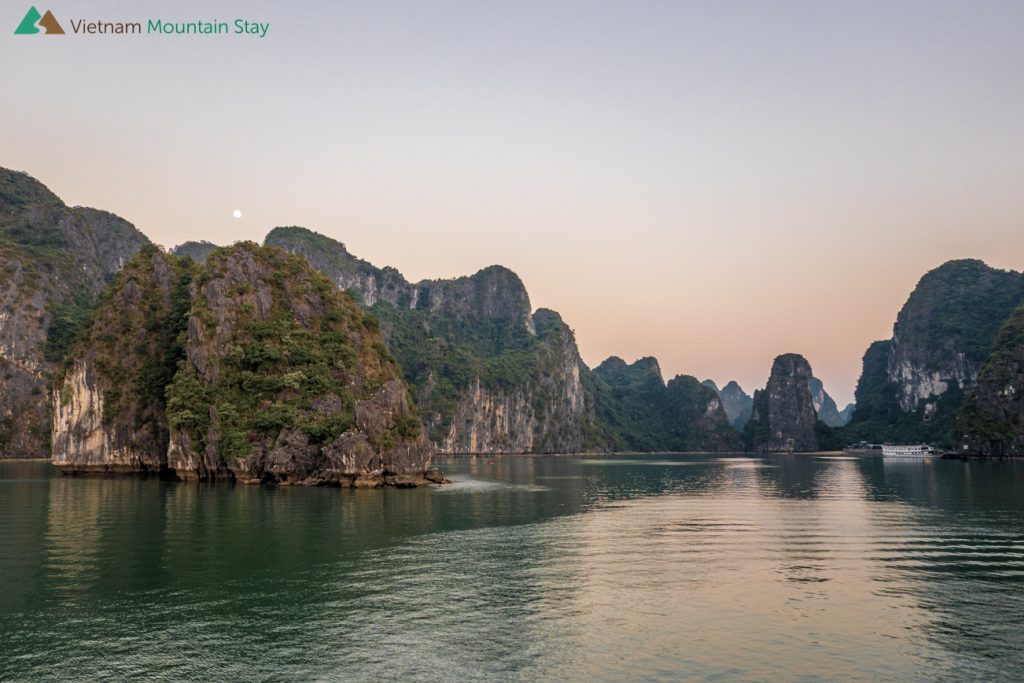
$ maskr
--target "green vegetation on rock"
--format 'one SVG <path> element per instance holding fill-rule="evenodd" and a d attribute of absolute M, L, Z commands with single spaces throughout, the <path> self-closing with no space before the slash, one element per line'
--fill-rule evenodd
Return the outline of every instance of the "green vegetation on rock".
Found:
<path fill-rule="evenodd" d="M 109 213 L 81 207 L 69 207 L 36 180 L 23 173 L 0 168 L 0 350 L 0 456 L 39 456 L 50 451 L 51 417 L 49 389 L 54 373 L 78 336 L 85 330 L 98 295 L 120 268 L 148 240 L 129 223 Z"/>
<path fill-rule="evenodd" d="M 545 369 L 538 364 L 542 343 L 540 335 L 530 335 L 524 327 L 506 318 L 490 319 L 462 316 L 444 311 L 431 314 L 424 310 L 402 309 L 381 300 L 370 310 L 381 320 L 390 348 L 417 396 L 422 396 L 424 412 L 441 414 L 442 418 L 433 424 L 437 438 L 446 433 L 460 398 L 468 385 L 478 378 L 485 389 L 508 391 L 524 386 Z"/>
<path fill-rule="evenodd" d="M 992 351 L 980 371 L 976 385 L 967 396 L 957 415 L 955 435 L 959 452 L 971 455 L 997 456 L 1012 455 L 1024 455 L 1024 305 L 1020 305 L 999 331 Z"/>
<path fill-rule="evenodd" d="M 314 444 L 328 443 L 355 425 L 355 400 L 367 397 L 394 375 L 393 363 L 380 342 L 376 320 L 363 313 L 346 293 L 340 291 L 322 274 L 311 269 L 303 258 L 271 248 L 245 243 L 212 252 L 195 281 L 191 315 L 194 327 L 189 332 L 199 344 L 192 361 L 182 361 L 167 394 L 170 426 L 187 432 L 195 449 L 202 451 L 212 434 L 218 439 L 218 451 L 224 460 L 249 454 L 252 438 L 298 427 Z"/>
<path fill-rule="evenodd" d="M 939 358 L 954 353 L 962 353 L 969 362 L 980 364 L 988 357 L 996 334 L 1010 314 L 1024 298 L 1024 276 L 1017 272 L 994 269 L 979 260 L 967 259 L 950 261 L 924 275 L 898 316 L 896 333 L 902 344 L 922 344 L 922 353 Z"/>
<path fill-rule="evenodd" d="M 202 265 L 146 246 L 122 271 L 102 297 L 86 335 L 76 343 L 56 387 L 53 461 L 70 472 L 158 472 L 185 478 L 232 478 L 249 483 L 272 481 L 313 485 L 415 485 L 424 481 L 431 453 L 418 415 L 379 334 L 379 322 L 300 257 L 275 248 L 243 243 L 213 251 Z"/>
<path fill-rule="evenodd" d="M 904 411 L 898 399 L 899 384 L 889 379 L 888 370 L 891 341 L 884 340 L 873 343 L 864 354 L 862 372 L 856 389 L 854 414 L 848 424 L 835 430 L 837 437 L 846 444 L 861 441 L 904 443 L 931 443 L 940 447 L 951 446 L 953 421 L 964 394 L 955 383 L 941 395 L 921 404 L 911 412 Z"/>
<path fill-rule="evenodd" d="M 57 363 L 63 360 L 67 355 L 75 341 L 88 325 L 96 300 L 86 292 L 80 290 L 75 292 L 64 302 L 52 304 L 50 308 L 51 316 L 50 322 L 47 328 L 47 337 L 44 358 L 51 363 Z"/>
<path fill-rule="evenodd" d="M 205 262 L 206 258 L 218 247 L 214 244 L 207 241 L 188 241 L 173 248 L 170 253 L 179 257 L 187 257 L 200 264 Z"/>
<path fill-rule="evenodd" d="M 959 441 L 954 425 L 964 397 L 973 387 L 979 372 L 992 351 L 997 332 L 1024 297 L 1024 276 L 1017 272 L 994 269 L 977 260 L 958 260 L 948 262 L 924 275 L 898 315 L 892 339 L 873 343 L 864 355 L 862 372 L 856 391 L 856 406 L 850 422 L 836 432 L 848 443 L 862 440 L 907 443 L 925 442 L 944 448 L 953 448 Z"/>
<path fill-rule="evenodd" d="M 555 312 L 540 310 L 531 315 L 529 298 L 520 279 L 509 269 L 493 265 L 466 277 L 409 283 L 394 268 L 378 268 L 351 255 L 342 243 L 302 228 L 274 228 L 265 242 L 303 256 L 379 318 L 386 343 L 399 364 L 426 421 L 431 439 L 440 449 L 455 453 L 478 449 L 494 451 L 571 451 L 608 448 L 608 435 L 595 423 L 591 377 L 579 357 L 572 332 Z"/>
<path fill-rule="evenodd" d="M 629 365 L 619 358 L 613 357 L 606 360 L 594 370 L 597 415 L 600 421 L 611 433 L 615 449 L 629 451 L 714 451 L 737 450 L 741 447 L 739 435 L 730 424 L 716 392 L 692 376 L 678 376 L 665 384 L 657 360 L 651 357 L 642 358 Z"/>
<path fill-rule="evenodd" d="M 597 381 L 597 414 L 602 423 L 608 426 L 615 440 L 615 450 L 634 451 L 660 451 L 677 450 L 671 446 L 668 428 L 664 421 L 663 410 L 666 399 L 666 388 L 657 360 L 652 357 L 644 357 L 629 365 L 619 357 L 610 357 L 594 369 L 593 373 Z"/>
<path fill-rule="evenodd" d="M 120 467 L 132 463 L 148 471 L 158 471 L 160 455 L 168 448 L 169 432 L 166 416 L 166 391 L 184 354 L 183 338 L 189 305 L 189 286 L 195 270 L 192 261 L 168 255 L 155 246 L 147 245 L 116 275 L 110 287 L 102 293 L 83 335 L 79 337 L 55 378 L 55 449 L 90 461 L 117 460 Z M 97 420 L 80 412 L 100 410 Z M 90 438 L 99 433 L 105 438 Z"/>

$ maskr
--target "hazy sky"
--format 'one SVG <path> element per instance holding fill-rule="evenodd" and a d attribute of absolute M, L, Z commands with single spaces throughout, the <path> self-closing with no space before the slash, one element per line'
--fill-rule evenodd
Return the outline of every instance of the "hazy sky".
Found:
<path fill-rule="evenodd" d="M 850 400 L 867 343 L 889 336 L 898 309 L 922 273 L 950 258 L 977 257 L 1002 268 L 1024 268 L 1024 2 L 682 2 L 256 2 L 78 2 L 47 5 L 70 34 L 70 19 L 183 21 L 246 18 L 272 24 L 265 39 L 230 36 L 12 36 L 31 0 L 4 3 L 0 20 L 0 164 L 32 173 L 68 202 L 112 210 L 167 247 L 189 239 L 260 239 L 274 225 L 303 225 L 342 240 L 361 258 L 398 268 L 410 279 L 458 276 L 498 262 L 521 274 L 535 306 L 554 308 L 574 327 L 583 356 L 593 366 L 609 355 L 658 357 L 667 377 L 682 372 L 722 382 L 735 378 L 749 391 L 763 384 L 775 354 L 802 352 L 840 404 Z"/>

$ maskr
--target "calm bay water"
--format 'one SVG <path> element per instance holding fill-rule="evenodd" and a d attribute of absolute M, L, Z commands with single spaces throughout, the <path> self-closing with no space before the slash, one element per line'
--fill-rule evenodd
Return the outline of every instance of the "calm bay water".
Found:
<path fill-rule="evenodd" d="M 942 461 L 897 463 L 829 457 L 620 456 L 605 458 L 503 458 L 439 462 L 457 483 L 432 490 L 343 491 L 59 477 L 46 463 L 0 463 L 0 680 L 553 680 L 949 680 L 1024 681 L 1024 463 Z"/>

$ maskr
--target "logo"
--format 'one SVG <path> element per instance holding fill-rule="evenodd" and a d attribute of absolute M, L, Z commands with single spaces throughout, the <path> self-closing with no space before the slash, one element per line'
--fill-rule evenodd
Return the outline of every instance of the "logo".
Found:
<path fill-rule="evenodd" d="M 134 21 L 91 20 L 84 18 L 65 18 L 73 35 L 98 35 L 135 36 L 146 34 L 189 36 L 237 35 L 262 38 L 266 37 L 271 23 L 239 18 L 234 19 L 233 24 L 216 19 L 179 22 L 164 18 L 150 18 L 144 23 L 138 20 Z M 31 6 L 14 31 L 15 35 L 32 35 L 42 33 L 49 35 L 65 35 L 65 31 L 52 12 L 48 10 L 42 15 L 35 6 Z"/>
<path fill-rule="evenodd" d="M 45 34 L 52 35 L 63 35 L 65 32 L 51 11 L 47 10 L 44 15 L 40 15 L 35 6 L 31 6 L 23 19 L 14 32 L 17 35 L 23 35 L 38 34 L 41 26 L 45 30 Z"/>

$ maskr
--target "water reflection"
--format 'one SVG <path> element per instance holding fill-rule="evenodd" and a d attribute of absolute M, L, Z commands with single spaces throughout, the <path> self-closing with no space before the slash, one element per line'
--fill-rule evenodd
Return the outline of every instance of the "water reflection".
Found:
<path fill-rule="evenodd" d="M 815 457 L 619 456 L 612 458 L 495 458 L 444 462 L 456 484 L 448 488 L 405 491 L 345 491 L 53 477 L 47 464 L 0 464 L 0 632 L 0 679 L 57 680 L 111 678 L 254 680 L 266 679 L 603 680 L 713 678 L 723 680 L 1020 680 L 1024 667 L 1024 464 L 1001 462 L 889 463 L 879 460 Z"/>

